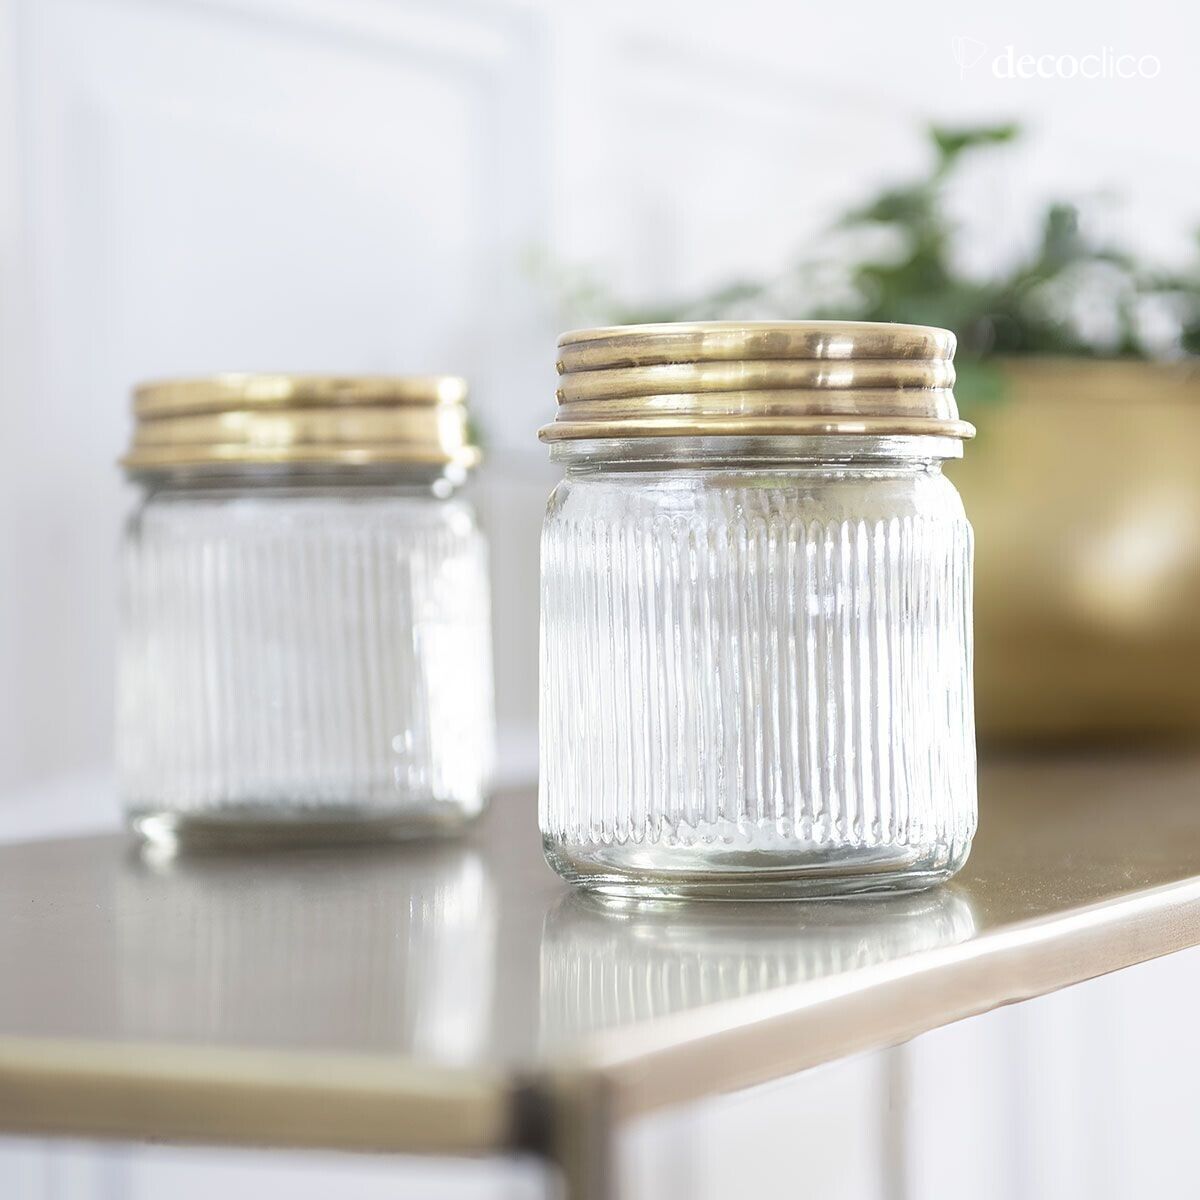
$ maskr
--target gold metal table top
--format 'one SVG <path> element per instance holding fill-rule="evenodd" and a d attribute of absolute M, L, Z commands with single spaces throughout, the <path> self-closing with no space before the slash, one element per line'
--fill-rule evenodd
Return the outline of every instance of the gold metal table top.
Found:
<path fill-rule="evenodd" d="M 972 859 L 957 881 L 938 891 L 895 900 L 613 910 L 572 895 L 541 861 L 532 793 L 502 794 L 467 840 L 437 845 L 156 860 L 139 854 L 118 833 L 0 846 L 0 1131 L 456 1154 L 532 1150 L 568 1164 L 625 1118 L 776 1078 L 1200 942 L 1200 758 L 993 761 L 981 773 L 981 827 Z"/>

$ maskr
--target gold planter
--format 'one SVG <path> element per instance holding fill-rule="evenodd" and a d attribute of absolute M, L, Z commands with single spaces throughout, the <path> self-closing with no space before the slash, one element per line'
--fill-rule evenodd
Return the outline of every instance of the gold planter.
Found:
<path fill-rule="evenodd" d="M 1195 738 L 1200 732 L 1200 370 L 1196 365 L 1059 359 L 1005 361 L 1006 399 L 966 414 L 978 424 L 979 436 L 951 471 L 976 531 L 976 681 L 979 730 L 984 741 L 1128 740 L 1152 738 Z"/>

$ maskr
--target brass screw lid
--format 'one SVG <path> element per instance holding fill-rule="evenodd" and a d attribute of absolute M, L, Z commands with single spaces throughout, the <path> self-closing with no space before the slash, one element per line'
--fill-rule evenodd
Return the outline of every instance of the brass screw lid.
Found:
<path fill-rule="evenodd" d="M 560 375 L 558 418 L 538 432 L 543 441 L 620 437 L 887 434 L 972 438 L 975 428 L 960 418 L 953 393 L 955 337 L 950 331 L 922 326 L 860 322 L 724 322 L 627 326 L 574 331 L 560 336 L 557 367 Z"/>
<path fill-rule="evenodd" d="M 137 386 L 133 395 L 135 426 L 132 444 L 121 463 L 129 471 L 142 472 L 180 468 L 288 464 L 368 465 L 401 463 L 470 467 L 479 462 L 479 449 L 471 443 L 467 423 L 466 382 L 455 376 L 392 377 L 271 374 L 223 374 L 209 377 L 158 381 Z"/>

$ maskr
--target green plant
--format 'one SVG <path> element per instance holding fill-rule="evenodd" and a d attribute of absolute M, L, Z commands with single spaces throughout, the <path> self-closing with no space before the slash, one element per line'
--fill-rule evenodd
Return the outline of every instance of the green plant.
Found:
<path fill-rule="evenodd" d="M 989 363 L 997 355 L 1051 355 L 1156 358 L 1171 354 L 1200 353 L 1200 268 L 1168 273 L 1147 269 L 1126 252 L 1091 239 L 1082 229 L 1076 205 L 1059 202 L 1047 207 L 1034 253 L 991 278 L 973 279 L 958 267 L 954 251 L 959 232 L 947 214 L 946 190 L 967 155 L 1015 140 L 1020 130 L 1010 124 L 958 129 L 936 126 L 928 131 L 932 155 L 929 169 L 915 180 L 885 189 L 835 222 L 824 240 L 834 248 L 822 257 L 806 255 L 774 280 L 736 280 L 703 295 L 638 305 L 624 303 L 586 271 L 559 276 L 555 287 L 570 312 L 616 324 L 758 316 L 894 321 L 936 325 L 952 329 L 958 337 L 959 398 L 967 404 L 997 395 L 1000 375 Z M 1158 336 L 1150 337 L 1144 317 L 1149 304 L 1159 309 Z M 1163 338 L 1163 323 L 1174 332 Z M 1092 320 L 1078 319 L 1085 309 Z"/>

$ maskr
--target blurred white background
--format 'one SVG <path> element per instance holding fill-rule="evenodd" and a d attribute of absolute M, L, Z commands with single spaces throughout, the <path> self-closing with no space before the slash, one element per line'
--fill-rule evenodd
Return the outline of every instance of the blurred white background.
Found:
<path fill-rule="evenodd" d="M 525 266 L 532 251 L 597 269 L 630 296 L 654 296 L 778 267 L 867 189 L 920 168 L 924 122 L 1021 121 L 1027 137 L 968 169 L 955 204 L 977 233 L 962 250 L 979 267 L 1015 252 L 1048 198 L 1092 199 L 1091 219 L 1125 243 L 1168 264 L 1186 251 L 1200 216 L 1200 168 L 1195 147 L 1200 10 L 1165 0 L 1103 7 L 1019 1 L 975 11 L 947 0 L 922 5 L 623 2 L 453 0 L 0 0 L 0 383 L 4 460 L 0 481 L 0 789 L 10 796 L 108 769 L 115 538 L 133 495 L 113 464 L 127 436 L 127 390 L 143 377 L 233 369 L 393 372 L 448 370 L 467 374 L 492 456 L 477 493 L 493 538 L 503 774 L 521 779 L 535 769 L 537 523 L 553 476 L 534 434 L 552 410 L 555 300 Z M 1154 56 L 1153 78 L 997 79 L 991 63 L 1011 45 L 1015 54 Z"/>

